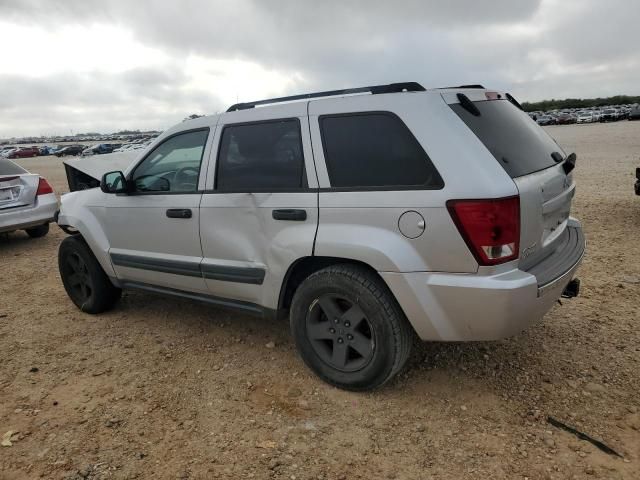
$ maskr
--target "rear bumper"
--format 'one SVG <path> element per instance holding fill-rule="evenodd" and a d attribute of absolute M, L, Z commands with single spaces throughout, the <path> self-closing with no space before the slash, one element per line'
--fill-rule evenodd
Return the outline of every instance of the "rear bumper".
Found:
<path fill-rule="evenodd" d="M 552 307 L 576 273 L 584 255 L 585 243 L 579 222 L 572 220 L 570 228 L 575 230 L 576 242 L 566 244 L 558 256 L 554 254 L 541 262 L 539 271 L 524 271 L 515 269 L 492 275 L 432 273 L 426 272 L 400 273 L 380 272 L 394 294 L 417 333 L 424 340 L 461 341 L 477 341 L 496 340 L 514 335 L 540 320 Z M 571 261 L 563 264 L 561 270 L 551 268 L 560 258 L 571 257 Z M 542 272 L 555 271 L 555 277 L 535 277 Z"/>
<path fill-rule="evenodd" d="M 58 201 L 54 193 L 43 195 L 37 197 L 35 205 L 27 208 L 22 207 L 14 209 L 0 210 L 0 233 L 8 232 L 25 229 L 52 222 L 58 209 Z"/>

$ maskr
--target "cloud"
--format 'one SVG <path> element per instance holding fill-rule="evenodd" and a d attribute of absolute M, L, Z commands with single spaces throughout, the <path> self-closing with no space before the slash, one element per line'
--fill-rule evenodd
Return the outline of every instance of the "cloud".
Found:
<path fill-rule="evenodd" d="M 397 0 L 308 1 L 296 0 L 181 1 L 73 0 L 54 2 L 42 0 L 0 0 L 0 44 L 11 45 L 0 65 L 0 136 L 76 126 L 115 129 L 123 127 L 163 128 L 191 113 L 211 113 L 235 102 L 320 89 L 414 80 L 433 87 L 469 83 L 481 83 L 512 91 L 522 100 L 569 96 L 594 96 L 620 93 L 639 94 L 635 80 L 640 74 L 636 51 L 635 27 L 640 14 L 639 3 L 626 1 L 496 0 L 487 3 L 473 0 Z M 27 121 L 20 104 L 37 110 L 37 123 Z"/>

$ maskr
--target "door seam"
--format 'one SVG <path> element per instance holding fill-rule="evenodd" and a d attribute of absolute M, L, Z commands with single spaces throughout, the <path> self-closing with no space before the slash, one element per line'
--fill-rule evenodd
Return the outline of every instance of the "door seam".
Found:
<path fill-rule="evenodd" d="M 307 105 L 307 113 L 306 117 L 309 140 L 311 147 L 311 152 L 313 165 L 316 178 L 316 182 L 318 186 L 316 190 L 316 208 L 317 216 L 316 225 L 312 247 L 311 256 L 315 256 L 315 250 L 319 227 L 320 217 L 319 198 L 320 186 L 318 177 L 316 161 L 315 156 L 315 151 L 313 143 L 313 138 L 311 133 L 311 129 L 309 113 L 310 102 L 308 100 Z"/>

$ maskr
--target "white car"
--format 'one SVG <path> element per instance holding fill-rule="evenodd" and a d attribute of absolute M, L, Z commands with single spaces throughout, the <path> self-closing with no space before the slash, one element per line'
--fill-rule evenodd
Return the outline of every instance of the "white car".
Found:
<path fill-rule="evenodd" d="M 52 188 L 46 180 L 38 175 L 30 173 L 15 163 L 7 159 L 0 159 L 0 233 L 5 233 L 23 229 L 32 238 L 42 237 L 48 233 L 50 222 L 54 221 L 55 216 L 58 209 L 58 201 Z"/>
<path fill-rule="evenodd" d="M 103 164 L 101 187 L 64 194 L 58 223 L 70 235 L 61 243 L 58 256 L 61 278 L 69 297 L 83 312 L 98 313 L 113 307 L 124 288 L 203 301 L 270 317 L 288 314 L 293 338 L 303 360 L 323 380 L 345 389 L 362 390 L 378 387 L 397 374 L 406 362 L 415 336 L 428 341 L 463 341 L 494 340 L 516 334 L 543 317 L 561 296 L 576 296 L 580 284 L 574 278 L 586 248 L 580 222 L 569 216 L 576 187 L 572 177 L 576 154 L 567 155 L 546 132 L 534 123 L 510 94 L 475 86 L 428 90 L 415 82 L 300 95 L 234 105 L 222 114 L 185 121 L 163 133 L 123 171 Z"/>
<path fill-rule="evenodd" d="M 577 122 L 578 124 L 587 123 L 592 123 L 596 120 L 594 120 L 594 116 L 592 112 L 582 112 L 578 114 L 577 118 Z"/>
<path fill-rule="evenodd" d="M 15 150 L 17 149 L 14 147 L 6 147 L 1 149 L 0 150 L 0 158 L 5 158 Z"/>

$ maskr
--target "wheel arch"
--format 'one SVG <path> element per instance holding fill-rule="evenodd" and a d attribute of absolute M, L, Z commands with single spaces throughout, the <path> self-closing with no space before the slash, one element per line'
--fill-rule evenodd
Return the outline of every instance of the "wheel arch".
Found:
<path fill-rule="evenodd" d="M 341 264 L 347 264 L 356 265 L 364 268 L 377 277 L 386 288 L 389 288 L 384 280 L 372 266 L 362 261 L 350 258 L 326 256 L 306 256 L 298 259 L 290 265 L 283 279 L 278 300 L 278 310 L 287 310 L 290 306 L 295 292 L 300 284 L 307 278 L 314 273 L 329 266 Z"/>
<path fill-rule="evenodd" d="M 109 254 L 110 243 L 107 236 L 100 221 L 93 211 L 93 207 L 85 206 L 92 199 L 91 197 L 96 194 L 93 189 L 68 193 L 62 196 L 61 203 L 61 207 L 57 222 L 61 229 L 68 233 L 73 229 L 75 235 L 80 235 L 87 244 L 100 265 L 106 274 L 112 278 L 117 278 L 110 259 Z"/>

